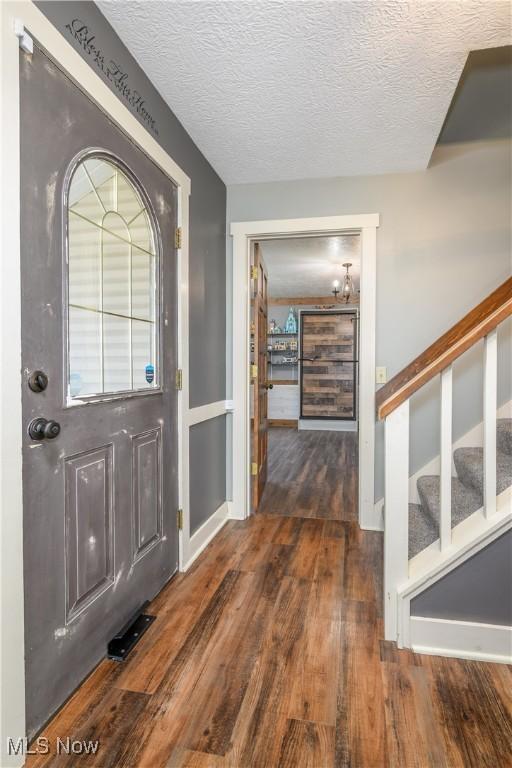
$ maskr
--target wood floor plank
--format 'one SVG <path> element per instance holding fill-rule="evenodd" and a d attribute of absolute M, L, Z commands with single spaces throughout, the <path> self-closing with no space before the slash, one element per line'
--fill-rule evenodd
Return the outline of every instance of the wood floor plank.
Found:
<path fill-rule="evenodd" d="M 296 663 L 293 670 L 293 683 L 288 715 L 293 720 L 306 720 L 335 726 L 337 715 L 337 699 L 335 687 L 331 683 L 332 678 L 338 678 L 341 652 L 341 622 L 321 619 L 316 616 L 314 597 L 311 596 L 306 622 L 311 622 L 310 629 L 302 635 L 299 644 Z"/>
<path fill-rule="evenodd" d="M 374 573 L 377 566 L 378 549 L 382 546 L 382 534 L 375 532 L 361 530 L 356 522 L 350 522 L 349 527 L 349 532 L 346 538 L 344 575 L 344 597 L 348 600 L 365 601 L 377 606 L 377 581 Z"/>
<path fill-rule="evenodd" d="M 346 527 L 344 521 L 340 521 L 328 519 L 324 521 L 323 532 L 323 538 L 344 538 L 346 534 Z"/>
<path fill-rule="evenodd" d="M 120 665 L 113 661 L 105 660 L 96 668 L 48 725 L 41 735 L 48 739 L 49 753 L 28 756 L 25 765 L 31 768 L 39 768 L 53 764 L 57 739 L 68 736 L 74 737 L 87 722 L 92 721 L 95 717 L 99 719 L 104 716 L 104 701 L 115 684 L 118 675 L 121 670 Z"/>
<path fill-rule="evenodd" d="M 296 768 L 300 766 L 304 768 L 334 768 L 334 727 L 320 723 L 308 722 L 297 720 L 288 720 L 283 738 L 277 765 L 281 768 Z"/>
<path fill-rule="evenodd" d="M 494 664 L 492 665 L 487 665 L 492 679 L 492 684 L 497 694 L 500 698 L 505 711 L 510 714 L 512 720 L 512 665 Z"/>
<path fill-rule="evenodd" d="M 489 768 L 512 765 L 512 717 L 498 691 L 492 683 L 492 671 L 486 663 L 436 657 L 432 666 L 438 705 L 438 719 L 444 731 L 447 748 L 449 765 L 462 765 L 466 768 Z"/>
<path fill-rule="evenodd" d="M 174 658 L 158 688 L 152 696 L 144 712 L 132 732 L 131 744 L 127 744 L 121 760 L 131 757 L 132 765 L 150 765 L 156 768 L 165 765 L 177 741 L 177 735 L 183 725 L 184 711 L 180 706 L 186 700 L 206 661 L 205 650 L 217 627 L 229 603 L 235 597 L 241 578 L 240 572 L 228 571 L 221 584 L 191 630 Z"/>
<path fill-rule="evenodd" d="M 304 622 L 311 583 L 305 579 L 299 580 L 285 575 L 281 583 L 275 607 L 272 613 L 271 622 L 266 631 L 263 639 L 262 650 L 254 668 L 233 734 L 233 747 L 230 757 L 230 765 L 258 767 L 276 765 L 283 731 L 286 721 L 293 684 L 291 674 L 295 664 L 298 645 L 304 629 Z"/>
<path fill-rule="evenodd" d="M 434 706 L 428 686 L 428 671 L 422 667 L 394 661 L 390 663 L 383 663 L 382 667 L 386 730 L 386 745 L 389 764 L 397 768 L 455 768 L 454 764 L 448 764 L 443 734 L 435 715 Z M 411 733 L 415 733 L 415 739 L 410 738 Z"/>
<path fill-rule="evenodd" d="M 280 517 L 278 525 L 273 537 L 273 543 L 294 546 L 296 545 L 301 534 L 303 520 L 292 517 Z"/>
<path fill-rule="evenodd" d="M 84 752 L 78 756 L 72 752 L 63 752 L 55 757 L 52 764 L 56 768 L 75 768 L 79 765 L 85 768 L 113 768 L 121 764 L 131 765 L 129 750 L 126 750 L 126 745 L 131 744 L 129 736 L 137 720 L 141 717 L 149 698 L 147 695 L 113 688 L 109 692 L 103 702 L 102 718 L 90 717 L 73 737 L 74 741 L 90 744 L 97 741 L 98 745 L 97 751 Z"/>
<path fill-rule="evenodd" d="M 322 539 L 316 563 L 312 591 L 311 604 L 313 608 L 310 612 L 312 621 L 323 619 L 330 621 L 338 621 L 342 618 L 343 579 L 345 556 L 345 540 L 341 538 Z"/>
<path fill-rule="evenodd" d="M 223 768 L 225 762 L 223 758 L 215 755 L 187 750 L 181 747 L 179 747 L 174 750 L 164 768 Z"/>
<path fill-rule="evenodd" d="M 267 519 L 259 516 L 254 518 L 255 522 L 252 525 L 252 530 L 248 531 L 248 535 L 245 541 L 239 548 L 236 559 L 234 559 L 233 566 L 236 570 L 251 571 L 256 570 L 267 562 L 270 555 L 270 551 L 273 541 L 273 537 L 279 525 L 279 518 L 273 518 Z"/>
<path fill-rule="evenodd" d="M 341 634 L 342 638 L 341 671 L 338 683 L 338 714 L 336 732 L 336 766 L 346 768 L 357 766 L 368 768 L 379 768 L 390 765 L 387 754 L 384 697 L 379 650 L 379 639 L 382 635 L 382 626 L 373 603 L 345 600 Z"/>
<path fill-rule="evenodd" d="M 245 578 L 250 579 L 250 585 L 243 601 L 252 607 L 250 615 L 239 609 L 228 624 L 224 622 L 224 630 L 206 650 L 210 661 L 198 679 L 188 705 L 196 713 L 187 725 L 185 733 L 180 734 L 180 742 L 185 744 L 192 750 L 224 756 L 230 749 L 233 730 L 267 631 L 271 625 L 275 603 L 278 595 L 276 588 L 276 563 L 274 568 L 271 564 L 255 573 L 247 573 Z"/>
<path fill-rule="evenodd" d="M 295 547 L 295 549 L 286 572 L 290 576 L 303 579 L 313 580 L 315 573 L 318 558 L 322 544 L 323 521 L 314 519 L 305 519 L 302 524 L 299 540 Z"/>

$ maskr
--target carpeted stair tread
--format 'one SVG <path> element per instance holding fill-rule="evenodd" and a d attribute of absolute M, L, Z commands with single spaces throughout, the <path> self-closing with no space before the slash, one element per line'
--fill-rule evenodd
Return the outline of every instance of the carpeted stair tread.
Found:
<path fill-rule="evenodd" d="M 483 448 L 478 448 L 459 448 L 454 451 L 454 461 L 458 476 L 461 482 L 465 485 L 471 487 L 481 494 L 483 493 Z M 510 454 L 501 451 L 497 451 L 496 459 L 497 467 L 497 494 L 499 494 L 512 484 L 512 458 Z"/>
<path fill-rule="evenodd" d="M 429 514 L 424 511 L 421 505 L 417 504 L 409 503 L 409 560 L 438 539 L 438 529 L 431 519 Z"/>
<path fill-rule="evenodd" d="M 483 503 L 483 495 L 472 487 L 464 485 L 459 478 L 452 478 L 452 506 L 451 511 L 453 527 L 482 507 Z M 418 492 L 424 511 L 429 514 L 437 531 L 439 526 L 440 512 L 440 477 L 436 475 L 426 475 L 420 477 L 417 482 Z"/>
<path fill-rule="evenodd" d="M 512 418 L 497 419 L 497 450 L 507 454 L 512 455 Z"/>

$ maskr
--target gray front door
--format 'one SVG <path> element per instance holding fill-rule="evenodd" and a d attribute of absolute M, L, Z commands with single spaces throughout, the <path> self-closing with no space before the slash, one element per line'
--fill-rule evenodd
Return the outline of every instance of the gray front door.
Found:
<path fill-rule="evenodd" d="M 178 567 L 177 523 L 178 489 L 177 393 L 174 388 L 177 352 L 176 190 L 171 180 L 36 46 L 33 56 L 21 53 L 21 159 L 22 327 L 24 450 L 24 564 L 27 722 L 29 735 L 35 734 L 106 653 L 107 642 L 148 599 L 154 597 Z"/>

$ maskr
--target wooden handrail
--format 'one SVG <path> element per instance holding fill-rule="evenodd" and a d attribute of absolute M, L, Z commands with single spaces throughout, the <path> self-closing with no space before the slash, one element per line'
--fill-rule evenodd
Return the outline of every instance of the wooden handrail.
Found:
<path fill-rule="evenodd" d="M 469 348 L 495 328 L 512 313 L 512 276 L 501 285 L 454 326 L 440 337 L 420 355 L 376 393 L 377 418 L 382 420 L 437 374 L 446 368 Z"/>

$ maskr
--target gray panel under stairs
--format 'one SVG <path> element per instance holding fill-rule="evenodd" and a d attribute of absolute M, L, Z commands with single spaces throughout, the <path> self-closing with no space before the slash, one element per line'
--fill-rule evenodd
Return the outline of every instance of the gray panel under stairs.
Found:
<path fill-rule="evenodd" d="M 454 452 L 454 462 L 458 477 L 452 478 L 452 527 L 457 525 L 483 506 L 483 448 L 458 448 Z M 440 475 L 425 475 L 418 478 L 417 485 L 420 504 L 409 504 L 409 558 L 413 557 L 439 538 L 440 498 Z M 497 494 L 501 493 L 512 484 L 512 419 L 498 419 L 497 424 Z"/>

